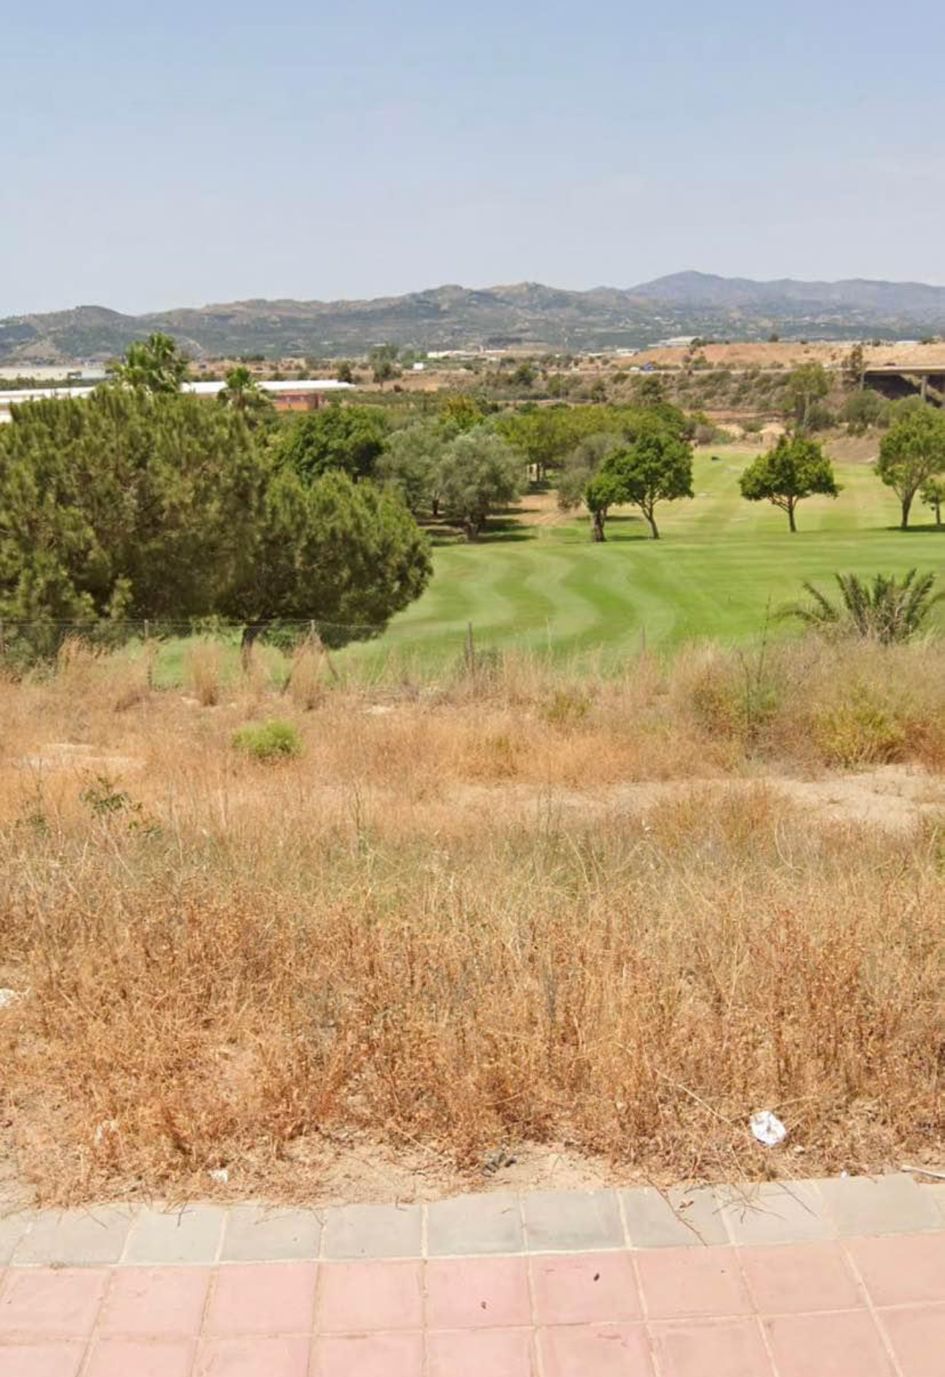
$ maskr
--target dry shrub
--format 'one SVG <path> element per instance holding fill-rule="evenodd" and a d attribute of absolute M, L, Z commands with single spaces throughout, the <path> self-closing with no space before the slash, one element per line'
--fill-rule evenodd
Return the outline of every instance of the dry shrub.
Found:
<path fill-rule="evenodd" d="M 301 1140 L 331 1142 L 355 1131 L 394 1147 L 421 1144 L 469 1166 L 498 1141 L 558 1140 L 664 1176 L 757 1174 L 796 1160 L 760 1152 L 745 1129 L 752 1110 L 773 1107 L 788 1124 L 807 1171 L 880 1166 L 907 1152 L 940 1151 L 945 1115 L 940 1073 L 945 965 L 942 836 L 930 826 L 905 835 L 833 824 L 795 812 L 776 789 L 738 779 L 766 758 L 805 768 L 886 758 L 890 722 L 901 758 L 935 763 L 945 716 L 945 651 L 940 646 L 843 648 L 803 640 L 756 654 L 695 650 L 670 663 L 645 657 L 609 679 L 512 661 L 480 694 L 453 685 L 421 697 L 398 686 L 332 686 L 312 711 L 290 694 L 268 697 L 303 742 L 304 754 L 268 771 L 237 757 L 230 740 L 247 715 L 240 701 L 203 714 L 179 694 L 153 692 L 135 713 L 116 714 L 102 686 L 108 658 L 69 653 L 54 680 L 0 684 L 0 740 L 75 741 L 148 768 L 108 764 L 107 804 L 74 766 L 43 776 L 41 791 L 12 760 L 0 763 L 0 983 L 31 993 L 0 1013 L 1 1111 L 12 1120 L 22 1168 L 47 1199 L 78 1199 L 130 1189 L 202 1190 L 207 1167 L 226 1161 L 247 1190 L 292 1189 L 289 1161 Z M 623 782 L 677 780 L 635 809 L 619 811 Z M 737 712 L 746 682 L 766 710 Z"/>
<path fill-rule="evenodd" d="M 185 654 L 184 665 L 185 685 L 202 706 L 214 706 L 220 703 L 223 690 L 223 649 L 217 642 L 208 639 L 196 640 Z"/>
<path fill-rule="evenodd" d="M 292 655 L 286 690 L 295 705 L 305 711 L 311 711 L 323 703 L 326 691 L 324 681 L 325 653 L 314 646 L 311 641 L 305 641 L 295 649 Z"/>
<path fill-rule="evenodd" d="M 208 1165 L 221 1160 L 264 1177 L 300 1137 L 361 1131 L 395 1146 L 419 1141 L 470 1165 L 494 1142 L 558 1138 L 649 1170 L 726 1174 L 767 1169 L 744 1127 L 754 1108 L 775 1107 L 807 1153 L 806 1167 L 878 1163 L 890 1150 L 927 1148 L 945 1129 L 945 1104 L 938 1072 L 945 954 L 937 836 L 894 841 L 865 831 L 811 829 L 765 789 L 710 800 L 702 793 L 654 809 L 646 821 L 543 826 L 489 817 L 450 837 L 391 837 L 381 811 L 356 835 L 326 819 L 313 835 L 311 809 L 257 820 L 254 834 L 235 832 L 224 856 L 217 837 L 132 831 L 120 817 L 101 819 L 109 844 L 92 850 L 80 830 L 51 839 L 7 833 L 2 898 L 5 941 L 30 997 L 5 1010 L 0 1032 L 7 1102 L 14 1114 L 23 1167 L 48 1199 L 119 1191 L 135 1179 L 158 1188 L 197 1188 Z"/>

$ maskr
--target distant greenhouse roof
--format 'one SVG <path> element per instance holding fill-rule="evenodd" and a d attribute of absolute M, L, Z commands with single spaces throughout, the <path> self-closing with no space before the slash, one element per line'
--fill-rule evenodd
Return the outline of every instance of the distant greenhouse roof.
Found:
<path fill-rule="evenodd" d="M 40 399 L 70 397 L 88 397 L 93 390 L 91 386 L 49 386 L 0 391 L 0 420 L 9 420 L 9 406 Z M 260 381 L 259 386 L 265 392 L 276 395 L 287 393 L 295 395 L 302 393 L 316 394 L 352 390 L 352 384 L 332 379 L 305 379 L 299 380 Z M 181 391 L 200 396 L 214 396 L 227 385 L 220 381 L 197 381 L 183 384 Z"/>

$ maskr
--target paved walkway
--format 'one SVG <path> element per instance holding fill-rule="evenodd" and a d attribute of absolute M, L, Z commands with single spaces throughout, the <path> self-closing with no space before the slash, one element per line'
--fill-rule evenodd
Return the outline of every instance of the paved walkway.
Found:
<path fill-rule="evenodd" d="M 348 1206 L 318 1212 L 200 1205 L 177 1212 L 115 1208 L 0 1218 L 0 1377 L 942 1377 L 945 1372 L 945 1195 L 941 1186 L 919 1186 L 908 1176 L 767 1185 L 750 1192 L 640 1190 L 469 1196 L 425 1206 Z"/>

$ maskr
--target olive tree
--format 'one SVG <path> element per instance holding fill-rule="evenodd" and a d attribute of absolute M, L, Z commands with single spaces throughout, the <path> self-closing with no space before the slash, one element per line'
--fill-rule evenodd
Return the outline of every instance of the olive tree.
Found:
<path fill-rule="evenodd" d="M 458 435 L 447 445 L 437 466 L 436 484 L 442 515 L 462 526 L 467 539 L 474 540 L 479 537 L 491 513 L 518 497 L 523 487 L 523 467 L 521 459 L 506 441 L 484 424 Z"/>
<path fill-rule="evenodd" d="M 376 463 L 376 479 L 397 489 L 412 512 L 432 511 L 434 515 L 438 514 L 437 474 L 449 437 L 443 424 L 437 420 L 426 419 L 416 421 L 390 434 L 385 450 Z"/>

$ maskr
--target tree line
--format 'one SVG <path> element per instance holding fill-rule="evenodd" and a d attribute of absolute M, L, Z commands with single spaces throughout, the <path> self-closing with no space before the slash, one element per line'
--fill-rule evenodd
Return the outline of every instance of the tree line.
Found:
<path fill-rule="evenodd" d="M 232 376 L 216 405 L 179 391 L 183 363 L 171 340 L 158 336 L 133 346 L 112 379 L 85 399 L 36 400 L 12 409 L 12 423 L 0 430 L 0 611 L 7 639 L 24 623 L 37 653 L 55 648 L 61 625 L 120 628 L 131 621 L 150 621 L 153 626 L 213 618 L 240 625 L 250 641 L 263 624 L 317 619 L 324 639 L 333 644 L 381 630 L 392 615 L 421 594 L 432 572 L 429 542 L 394 488 L 362 481 L 342 469 L 311 471 L 295 463 L 273 428 L 258 419 L 269 412 L 250 379 Z"/>
<path fill-rule="evenodd" d="M 697 420 L 666 400 L 658 379 L 642 378 L 632 405 L 554 406 L 496 412 L 461 394 L 437 400 L 434 408 L 395 427 L 382 408 L 334 404 L 283 424 L 245 366 L 231 370 L 215 404 L 179 391 L 187 365 L 171 339 L 157 336 L 132 346 L 110 380 L 87 399 L 38 400 L 13 409 L 13 421 L 0 432 L 0 619 L 55 628 L 59 624 L 177 623 L 214 617 L 242 626 L 249 641 L 270 623 L 317 620 L 330 644 L 377 632 L 424 590 L 432 571 L 429 539 L 417 519 L 446 521 L 470 540 L 479 539 L 491 515 L 517 498 L 529 482 L 555 484 L 562 509 L 586 508 L 593 540 L 604 540 L 612 508 L 634 504 L 657 539 L 659 504 L 692 497 L 692 446 Z M 905 530 L 917 494 L 939 511 L 945 496 L 945 414 L 920 401 L 897 403 L 894 421 L 882 439 L 876 472 L 898 495 Z M 837 496 L 839 487 L 823 447 L 798 425 L 740 475 L 742 496 L 781 507 L 793 532 L 798 504 L 815 493 Z"/>

